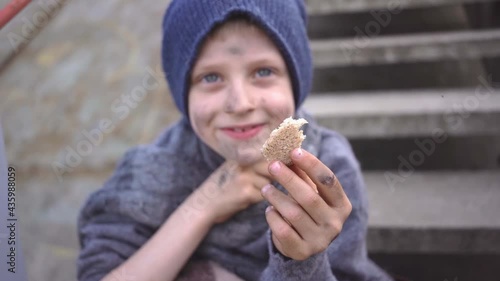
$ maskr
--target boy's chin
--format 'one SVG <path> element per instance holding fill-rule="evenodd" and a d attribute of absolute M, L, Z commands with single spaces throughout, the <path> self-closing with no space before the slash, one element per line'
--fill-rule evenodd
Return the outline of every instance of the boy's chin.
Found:
<path fill-rule="evenodd" d="M 229 160 L 237 162 L 240 166 L 250 166 L 255 164 L 263 160 L 263 157 L 259 151 L 251 150 L 253 151 L 237 151 L 232 155 L 226 157 L 226 160 Z"/>

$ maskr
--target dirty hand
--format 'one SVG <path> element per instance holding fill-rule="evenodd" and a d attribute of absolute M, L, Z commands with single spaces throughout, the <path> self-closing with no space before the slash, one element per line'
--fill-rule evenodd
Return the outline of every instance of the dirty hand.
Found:
<path fill-rule="evenodd" d="M 293 164 L 290 168 L 278 161 L 272 162 L 269 166 L 269 170 L 273 178 L 277 181 L 289 192 L 289 197 L 271 185 L 267 185 L 262 188 L 263 197 L 271 204 L 266 211 L 266 218 L 272 233 L 272 240 L 275 246 L 283 255 L 296 260 L 304 260 L 315 254 L 326 250 L 330 244 L 340 233 L 344 223 L 352 210 L 352 206 L 341 185 L 332 171 L 313 155 L 302 149 L 296 149 L 291 153 Z M 314 190 L 316 185 L 318 193 Z"/>
<path fill-rule="evenodd" d="M 271 182 L 271 177 L 268 171 L 268 163 L 263 160 L 251 166 L 242 167 L 233 161 L 225 161 L 196 191 L 198 196 L 203 197 L 202 200 L 206 202 L 204 210 L 208 213 L 209 217 L 213 223 L 222 223 L 238 212 L 243 210 L 250 206 L 263 200 L 260 190 L 265 185 Z"/>

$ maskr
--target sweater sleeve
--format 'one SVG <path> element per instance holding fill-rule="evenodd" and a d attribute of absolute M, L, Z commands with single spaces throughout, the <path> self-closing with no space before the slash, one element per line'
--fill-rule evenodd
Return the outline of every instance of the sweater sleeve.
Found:
<path fill-rule="evenodd" d="M 114 173 L 102 188 L 91 194 L 81 209 L 78 218 L 78 236 L 81 249 L 77 261 L 77 277 L 79 281 L 96 281 L 100 280 L 134 254 L 153 234 L 165 219 L 167 214 L 174 210 L 182 200 L 182 196 L 170 196 L 162 187 L 166 186 L 171 175 L 167 172 L 171 161 L 166 162 L 166 157 L 158 157 L 158 151 L 151 151 L 151 148 L 137 147 L 128 151 L 118 165 Z M 129 276 L 127 272 L 117 272 L 116 280 L 134 280 L 133 276 Z"/>
<path fill-rule="evenodd" d="M 77 276 L 79 281 L 99 281 L 110 272 L 121 264 L 144 244 L 152 234 L 151 230 L 132 221 L 127 221 L 121 216 L 114 214 L 103 214 L 92 217 L 84 226 L 79 229 L 79 233 L 82 248 L 77 263 Z M 116 277 L 117 280 L 133 280 L 132 276 L 128 276 L 126 272 L 119 272 Z"/>
<path fill-rule="evenodd" d="M 297 261 L 286 257 L 277 250 L 272 241 L 270 229 L 267 234 L 268 245 L 270 256 L 268 265 L 261 275 L 260 280 L 263 281 L 283 281 L 306 280 L 314 280 L 337 281 L 332 272 L 326 252 L 322 252 L 312 256 L 303 261 Z"/>

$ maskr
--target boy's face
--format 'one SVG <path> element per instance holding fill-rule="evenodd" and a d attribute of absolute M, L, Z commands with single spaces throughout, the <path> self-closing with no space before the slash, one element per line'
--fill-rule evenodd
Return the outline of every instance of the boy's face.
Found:
<path fill-rule="evenodd" d="M 241 26 L 237 29 L 223 28 L 206 41 L 194 66 L 191 77 L 191 84 L 188 101 L 189 116 L 193 128 L 197 135 L 209 146 L 227 160 L 234 160 L 243 165 L 251 165 L 262 159 L 260 149 L 272 130 L 278 126 L 285 118 L 293 115 L 295 108 L 291 83 L 286 65 L 278 49 L 265 33 L 257 28 L 249 26 Z"/>

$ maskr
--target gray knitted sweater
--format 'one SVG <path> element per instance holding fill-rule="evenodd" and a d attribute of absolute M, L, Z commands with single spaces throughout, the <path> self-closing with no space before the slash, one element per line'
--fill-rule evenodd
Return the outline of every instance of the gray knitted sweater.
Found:
<path fill-rule="evenodd" d="M 102 188 L 91 194 L 81 209 L 78 220 L 78 233 L 81 250 L 77 261 L 78 281 L 97 281 L 127 259 L 147 241 L 168 217 L 224 160 L 200 140 L 185 121 L 181 120 L 163 132 L 154 143 L 133 148 L 126 153 L 111 177 Z M 245 280 L 277 281 L 282 280 L 340 280 L 391 280 L 389 276 L 368 259 L 365 239 L 367 228 L 367 203 L 364 184 L 359 164 L 355 157 L 347 140 L 338 133 L 318 126 L 310 116 L 300 110 L 296 117 L 304 117 L 309 121 L 304 130 L 307 137 L 302 147 L 315 155 L 336 174 L 352 204 L 353 209 L 340 234 L 327 250 L 302 261 L 289 260 L 278 252 L 271 241 L 269 228 L 265 219 L 265 210 L 268 204 L 264 201 L 248 208 L 224 223 L 213 226 L 190 260 L 205 260 L 214 261 Z M 285 190 L 275 182 L 278 189 Z"/>

